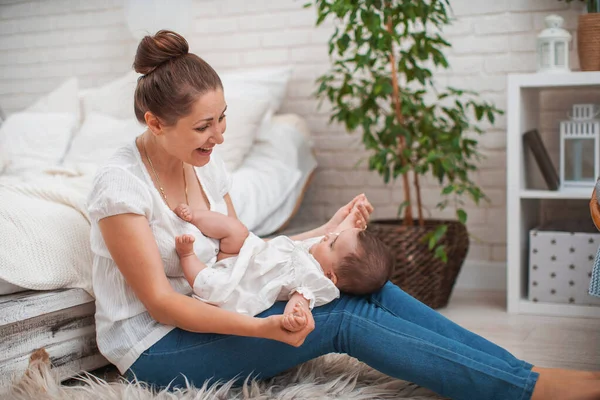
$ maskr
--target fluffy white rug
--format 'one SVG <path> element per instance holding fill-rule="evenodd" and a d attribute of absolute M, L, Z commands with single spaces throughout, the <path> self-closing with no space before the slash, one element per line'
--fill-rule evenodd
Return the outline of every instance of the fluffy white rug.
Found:
<path fill-rule="evenodd" d="M 230 399 L 259 400 L 276 399 L 280 400 L 317 399 L 345 399 L 352 400 L 375 399 L 407 399 L 420 400 L 443 399 L 430 391 L 407 382 L 391 378 L 376 371 L 353 358 L 344 355 L 330 354 L 308 362 L 274 378 L 264 381 L 248 381 L 241 387 L 233 387 L 231 382 L 218 385 L 195 387 L 172 391 L 152 392 L 142 383 L 129 383 L 122 380 L 115 382 L 108 382 L 88 374 L 79 377 L 80 385 L 70 386 L 60 385 L 48 363 L 47 354 L 33 355 L 28 370 L 21 379 L 12 386 L 9 398 L 17 400 L 83 400 L 87 399 L 110 400 L 122 399 L 133 400 L 158 399 L 162 400 L 183 399 L 187 400 Z"/>

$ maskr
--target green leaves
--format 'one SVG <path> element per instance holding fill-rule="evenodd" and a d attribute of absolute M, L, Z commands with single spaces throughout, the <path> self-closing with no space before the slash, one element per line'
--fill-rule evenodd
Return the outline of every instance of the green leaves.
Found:
<path fill-rule="evenodd" d="M 466 224 L 467 219 L 467 215 L 465 211 L 462 209 L 457 209 L 457 212 L 456 210 L 458 220 L 463 224 Z"/>
<path fill-rule="evenodd" d="M 502 111 L 492 104 L 480 100 L 476 92 L 450 87 L 440 89 L 434 86 L 433 77 L 439 71 L 450 67 L 444 52 L 451 46 L 440 33 L 451 21 L 447 13 L 450 8 L 449 0 L 364 0 L 316 0 L 311 3 L 315 6 L 318 25 L 328 18 L 332 19 L 336 28 L 329 41 L 330 70 L 317 79 L 316 97 L 321 101 L 329 101 L 332 107 L 331 120 L 343 123 L 349 132 L 360 131 L 368 160 L 368 169 L 377 171 L 386 184 L 406 174 L 431 175 L 440 183 L 440 209 L 452 204 L 457 207 L 456 218 L 466 224 L 467 216 L 461 199 L 466 196 L 477 204 L 486 197 L 482 190 L 470 177 L 482 156 L 478 150 L 477 136 L 484 132 L 478 124 L 487 121 L 493 125 Z M 445 258 L 445 250 L 438 243 L 446 230 L 436 230 L 428 240 L 427 245 L 440 258 Z M 392 58 L 400 86 L 395 95 L 392 81 Z M 413 206 L 411 199 L 405 199 L 398 209 L 400 214 Z M 396 114 L 396 102 L 399 102 L 399 115 Z"/>

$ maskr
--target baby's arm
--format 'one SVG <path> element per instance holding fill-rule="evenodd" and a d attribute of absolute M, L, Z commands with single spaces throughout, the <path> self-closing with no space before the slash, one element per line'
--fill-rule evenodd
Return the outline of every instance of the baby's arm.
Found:
<path fill-rule="evenodd" d="M 282 327 L 291 332 L 297 332 L 304 328 L 308 322 L 308 314 L 311 313 L 309 306 L 309 301 L 300 293 L 297 292 L 292 295 L 285 308 L 284 313 L 284 317 L 282 320 Z"/>
<path fill-rule="evenodd" d="M 220 251 L 226 254 L 219 254 L 217 260 L 239 253 L 240 250 L 245 240 L 248 236 L 248 229 L 236 218 L 225 215 L 220 213 L 207 210 L 191 210 L 186 204 L 181 204 L 175 210 L 176 214 L 181 218 L 197 227 L 205 236 L 220 240 Z"/>
<path fill-rule="evenodd" d="M 207 266 L 195 255 L 193 248 L 193 244 L 195 240 L 194 236 L 186 234 L 176 237 L 176 251 L 179 257 L 183 272 L 186 279 L 192 288 L 193 288 L 196 276 Z"/>

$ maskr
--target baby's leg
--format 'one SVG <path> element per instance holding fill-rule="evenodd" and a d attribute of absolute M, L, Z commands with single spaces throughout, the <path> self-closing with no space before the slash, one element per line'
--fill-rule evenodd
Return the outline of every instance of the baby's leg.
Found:
<path fill-rule="evenodd" d="M 186 204 L 181 204 L 175 210 L 176 214 L 181 218 L 195 225 L 205 236 L 220 240 L 220 252 L 218 260 L 238 254 L 245 240 L 248 236 L 248 230 L 238 219 L 219 213 L 207 210 L 191 210 Z"/>
<path fill-rule="evenodd" d="M 195 240 L 194 236 L 187 234 L 176 237 L 176 251 L 179 257 L 185 277 L 192 288 L 196 277 L 206 266 L 195 254 L 193 248 L 193 244 Z"/>

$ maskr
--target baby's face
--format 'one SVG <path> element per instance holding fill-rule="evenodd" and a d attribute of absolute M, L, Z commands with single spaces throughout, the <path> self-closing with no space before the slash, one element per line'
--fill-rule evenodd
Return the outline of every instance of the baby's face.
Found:
<path fill-rule="evenodd" d="M 345 257 L 357 251 L 358 245 L 358 240 L 357 235 L 361 230 L 357 228 L 353 228 L 345 230 L 340 233 L 332 233 L 326 234 L 322 240 L 311 247 L 310 252 L 321 266 L 326 276 L 330 273 L 335 271 L 337 267 Z"/>

